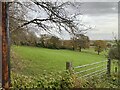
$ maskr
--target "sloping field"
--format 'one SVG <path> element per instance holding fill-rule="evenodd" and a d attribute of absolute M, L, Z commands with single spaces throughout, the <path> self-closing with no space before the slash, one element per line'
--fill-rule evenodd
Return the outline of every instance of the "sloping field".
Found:
<path fill-rule="evenodd" d="M 68 50 L 57 50 L 53 49 L 39 48 L 35 47 L 19 46 L 12 46 L 11 49 L 11 63 L 12 70 L 18 73 L 21 73 L 27 75 L 34 75 L 34 76 L 45 73 L 46 72 L 54 72 L 61 71 L 65 70 L 66 66 L 66 61 L 68 61 L 72 62 L 74 67 L 79 65 L 90 64 L 88 63 L 98 62 L 102 60 L 106 60 L 104 53 L 106 52 L 101 53 L 101 55 L 97 55 L 97 53 L 95 53 L 93 49 L 90 49 L 84 50 L 81 52 L 74 51 Z"/>

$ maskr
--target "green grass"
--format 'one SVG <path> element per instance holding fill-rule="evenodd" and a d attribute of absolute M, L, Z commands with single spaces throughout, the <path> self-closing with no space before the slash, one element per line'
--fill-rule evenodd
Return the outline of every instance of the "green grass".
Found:
<path fill-rule="evenodd" d="M 14 58 L 11 58 L 11 61 L 13 61 L 12 64 L 13 65 L 16 67 L 13 68 L 17 68 L 19 65 L 20 64 L 16 65 L 17 66 L 14 65 L 17 61 L 22 63 L 19 63 L 23 65 L 20 65 L 24 67 L 20 72 L 18 67 L 18 73 L 21 73 L 25 75 L 32 75 L 36 76 L 40 74 L 43 74 L 45 72 L 54 72 L 61 71 L 65 70 L 66 66 L 66 61 L 68 61 L 72 62 L 74 67 L 79 65 L 90 64 L 88 63 L 98 62 L 102 60 L 106 60 L 105 56 L 105 52 L 104 52 L 99 55 L 97 55 L 96 51 L 95 53 L 93 48 L 84 50 L 81 52 L 74 51 L 70 50 L 57 50 L 53 49 L 39 48 L 35 47 L 19 46 L 13 46 L 11 47 L 12 51 L 14 51 L 18 58 L 17 58 L 14 60 L 12 60 Z"/>

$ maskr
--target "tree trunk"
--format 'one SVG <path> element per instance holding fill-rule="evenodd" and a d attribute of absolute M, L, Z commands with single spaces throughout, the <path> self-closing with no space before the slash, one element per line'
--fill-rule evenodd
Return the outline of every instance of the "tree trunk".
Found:
<path fill-rule="evenodd" d="M 81 52 L 81 47 L 79 47 L 79 52 Z"/>
<path fill-rule="evenodd" d="M 98 56 L 100 54 L 99 50 L 98 52 Z"/>

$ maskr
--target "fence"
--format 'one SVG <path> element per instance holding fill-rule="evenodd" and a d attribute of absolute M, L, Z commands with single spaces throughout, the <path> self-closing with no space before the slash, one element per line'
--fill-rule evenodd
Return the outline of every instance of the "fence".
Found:
<path fill-rule="evenodd" d="M 105 74 L 109 75 L 107 76 L 109 77 L 111 73 L 111 59 L 107 59 L 109 60 L 105 60 L 98 62 L 93 63 L 80 66 L 73 67 L 72 64 L 72 62 L 66 62 L 66 69 L 70 71 L 74 71 L 74 74 L 81 74 L 79 75 L 80 77 L 78 78 L 86 77 L 87 78 L 93 76 L 97 76 L 95 75 L 99 76 Z M 83 70 L 78 70 L 80 71 L 77 70 L 76 72 L 76 69 L 80 69 L 83 68 Z M 86 72 L 87 72 L 87 74 L 82 74 Z M 86 69 L 84 68 L 89 67 Z"/>

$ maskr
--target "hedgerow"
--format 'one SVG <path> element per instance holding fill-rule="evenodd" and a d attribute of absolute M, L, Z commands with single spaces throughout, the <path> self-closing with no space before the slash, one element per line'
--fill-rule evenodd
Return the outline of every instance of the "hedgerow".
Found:
<path fill-rule="evenodd" d="M 11 82 L 12 80 L 11 85 L 12 85 L 11 88 L 16 89 L 24 89 L 29 88 L 30 90 L 30 88 L 34 89 L 37 88 L 44 89 L 48 89 L 59 90 L 57 89 L 65 90 L 69 90 L 71 88 L 117 88 L 118 86 L 118 82 L 117 82 L 118 80 L 116 76 L 114 75 L 113 75 L 109 78 L 105 75 L 101 77 L 96 77 L 98 76 L 94 77 L 96 76 L 87 79 L 83 78 L 80 78 L 76 75 L 72 74 L 67 71 L 63 72 L 60 72 L 56 73 L 56 74 L 52 72 L 48 74 L 44 74 L 37 77 L 37 78 L 29 76 L 22 75 L 18 74 L 12 72 L 11 75 Z"/>

